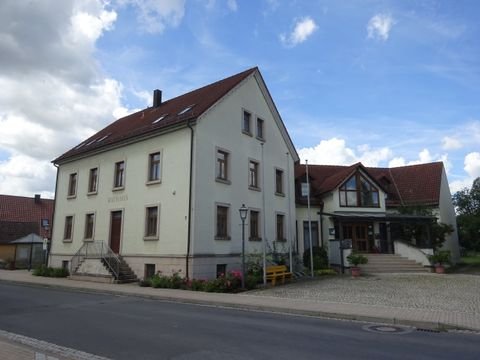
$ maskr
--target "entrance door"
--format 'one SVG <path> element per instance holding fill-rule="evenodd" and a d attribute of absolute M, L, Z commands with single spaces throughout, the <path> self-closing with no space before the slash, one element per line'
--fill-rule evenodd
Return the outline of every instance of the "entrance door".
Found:
<path fill-rule="evenodd" d="M 356 251 L 363 252 L 367 252 L 368 248 L 368 225 L 359 223 L 360 224 L 347 224 L 343 225 L 343 235 L 344 239 L 351 239 L 352 243 L 352 249 Z"/>
<path fill-rule="evenodd" d="M 110 238 L 109 245 L 113 252 L 117 254 L 119 253 L 120 249 L 121 225 L 122 227 L 122 211 L 114 211 L 110 213 L 112 214 L 111 215 Z"/>

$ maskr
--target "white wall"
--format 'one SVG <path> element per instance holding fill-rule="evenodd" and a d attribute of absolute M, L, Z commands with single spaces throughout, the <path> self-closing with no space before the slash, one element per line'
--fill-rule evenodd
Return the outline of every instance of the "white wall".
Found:
<path fill-rule="evenodd" d="M 110 211 L 123 210 L 123 219 L 120 249 L 121 255 L 162 255 L 186 253 L 186 240 L 188 208 L 190 131 L 185 129 L 153 138 L 61 165 L 59 169 L 51 255 L 72 255 L 82 246 L 84 239 L 85 215 L 90 212 L 96 212 L 94 239 L 109 242 L 110 222 Z M 145 206 L 160 204 L 159 227 L 159 240 L 144 240 L 145 228 Z M 146 186 L 149 153 L 161 151 L 161 183 Z M 114 164 L 119 161 L 125 161 L 125 190 L 113 191 Z M 99 167 L 99 180 L 97 195 L 87 195 L 89 169 Z M 69 215 L 74 215 L 73 239 L 70 243 L 63 240 L 65 217 Z M 69 176 L 71 172 L 77 172 L 77 196 L 72 199 L 67 199 Z"/>
<path fill-rule="evenodd" d="M 456 219 L 454 208 L 446 174 L 443 167 L 442 175 L 440 195 L 440 200 L 439 198 L 440 205 L 438 211 L 438 221 L 442 223 L 449 224 L 454 227 L 454 232 L 447 236 L 447 238 L 442 248 L 450 251 L 452 256 L 452 261 L 455 263 L 460 260 L 460 256 L 458 234 L 457 228 Z"/>
<path fill-rule="evenodd" d="M 241 222 L 238 210 L 244 203 L 248 208 L 260 210 L 260 222 L 266 221 L 266 237 L 270 245 L 275 238 L 275 212 L 285 213 L 286 230 L 288 235 L 288 213 L 290 208 L 292 236 L 294 234 L 295 210 L 293 164 L 292 156 L 287 156 L 288 149 L 271 112 L 254 77 L 250 77 L 199 119 L 195 128 L 195 161 L 194 218 L 192 244 L 193 255 L 220 256 L 228 254 L 241 254 Z M 229 205 L 230 240 L 215 240 L 215 211 L 217 203 Z M 229 151 L 229 173 L 230 185 L 215 181 L 216 153 L 217 147 Z M 262 175 L 264 186 L 259 192 L 248 188 L 249 163 L 250 159 L 260 162 L 260 187 L 262 187 Z M 275 167 L 284 170 L 284 196 L 275 195 Z M 252 114 L 251 126 L 253 137 L 242 133 L 243 108 Z M 256 116 L 264 120 L 264 133 L 265 140 L 263 162 L 261 141 L 256 138 Z M 261 252 L 262 243 L 248 240 L 249 228 L 247 224 L 246 229 L 246 252 Z M 199 275 L 209 275 L 215 271 L 215 260 L 196 270 Z M 239 258 L 232 258 L 227 269 L 239 268 Z M 265 209 L 263 209 L 262 195 L 265 194 Z M 288 197 L 288 185 L 290 189 L 290 201 Z M 290 170 L 290 179 L 288 179 L 288 170 Z"/>

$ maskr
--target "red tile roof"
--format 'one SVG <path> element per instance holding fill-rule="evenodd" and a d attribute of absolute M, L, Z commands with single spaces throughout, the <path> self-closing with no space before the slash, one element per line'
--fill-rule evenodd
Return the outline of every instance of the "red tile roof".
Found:
<path fill-rule="evenodd" d="M 40 199 L 40 203 L 36 203 L 34 198 L 16 196 L 6 195 L 0 195 L 0 221 L 4 223 L 5 227 L 11 229 L 13 225 L 8 227 L 5 223 L 33 223 L 38 224 L 38 229 L 40 229 L 40 236 L 46 236 L 50 237 L 50 231 L 48 234 L 41 226 L 41 219 L 48 219 L 51 227 L 52 223 L 52 219 L 54 204 L 54 200 L 48 199 Z M 2 235 L 0 232 L 0 238 Z"/>
<path fill-rule="evenodd" d="M 189 120 L 195 120 L 236 86 L 259 69 L 255 67 L 174 98 L 163 102 L 157 107 L 150 107 L 117 120 L 83 142 L 52 161 L 55 163 L 60 163 L 72 157 L 110 146 L 128 139 L 139 137 L 181 124 L 185 124 Z M 179 115 L 180 112 L 190 106 L 193 107 L 184 113 Z M 152 123 L 164 115 L 166 115 L 163 119 L 154 124 Z"/>
<path fill-rule="evenodd" d="M 334 190 L 346 180 L 360 167 L 366 172 L 369 177 L 376 182 L 378 186 L 388 193 L 387 206 L 412 205 L 438 205 L 439 201 L 441 181 L 443 169 L 443 162 L 435 162 L 433 163 L 423 164 L 389 168 L 381 168 L 365 167 L 360 163 L 349 166 L 313 165 L 308 166 L 312 189 L 312 193 L 319 196 Z M 305 175 L 305 165 L 296 164 L 295 169 L 295 178 L 297 179 Z"/>

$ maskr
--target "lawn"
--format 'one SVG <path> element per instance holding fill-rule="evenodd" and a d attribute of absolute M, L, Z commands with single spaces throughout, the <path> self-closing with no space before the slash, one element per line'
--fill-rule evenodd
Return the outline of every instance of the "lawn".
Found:
<path fill-rule="evenodd" d="M 470 252 L 467 254 L 468 255 L 461 258 L 461 263 L 468 265 L 479 266 L 480 268 L 480 253 Z"/>
<path fill-rule="evenodd" d="M 471 274 L 480 275 L 480 253 L 476 252 L 468 252 L 466 256 L 462 256 L 459 263 L 457 264 L 448 271 L 451 273 L 458 273 Z"/>

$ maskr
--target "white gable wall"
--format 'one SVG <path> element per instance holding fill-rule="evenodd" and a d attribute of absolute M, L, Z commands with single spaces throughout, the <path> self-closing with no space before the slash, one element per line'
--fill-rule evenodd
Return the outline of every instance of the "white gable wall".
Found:
<path fill-rule="evenodd" d="M 289 229 L 294 235 L 295 208 L 294 191 L 293 160 L 291 155 L 287 157 L 288 148 L 282 136 L 255 78 L 251 76 L 199 119 L 195 128 L 195 176 L 192 251 L 194 255 L 194 277 L 211 276 L 215 274 L 215 264 L 227 264 L 227 270 L 238 269 L 241 251 L 241 222 L 238 210 L 244 203 L 250 209 L 260 210 L 260 224 L 265 218 L 266 224 L 266 236 L 270 247 L 276 235 L 275 223 L 277 211 L 285 215 L 285 229 L 287 236 Z M 229 230 L 230 240 L 215 240 L 216 222 L 215 212 L 217 204 L 229 205 Z M 229 152 L 229 160 L 228 169 L 230 184 L 216 182 L 216 151 L 218 147 Z M 260 162 L 259 183 L 262 188 L 262 176 L 264 176 L 264 187 L 259 192 L 248 188 L 249 164 L 250 159 Z M 261 253 L 263 243 L 256 241 L 249 241 L 249 225 L 247 216 L 245 231 L 246 253 L 253 252 Z M 284 196 L 275 195 L 275 168 L 284 170 Z M 262 163 L 262 150 L 261 141 L 256 138 L 256 116 L 264 120 L 264 160 Z M 253 137 L 242 133 L 242 121 L 244 109 L 252 114 L 251 127 Z M 289 208 L 291 212 L 290 229 L 287 224 Z M 266 207 L 263 211 L 262 194 L 264 194 Z M 288 249 L 287 244 L 283 243 L 279 246 Z M 290 201 L 288 197 L 288 185 L 290 189 Z M 287 176 L 290 169 L 290 180 Z"/>

